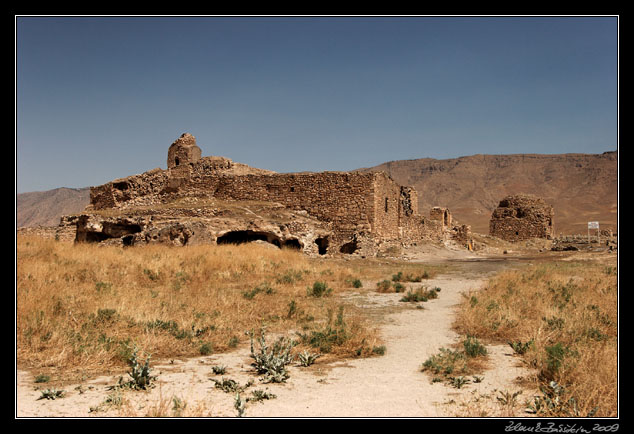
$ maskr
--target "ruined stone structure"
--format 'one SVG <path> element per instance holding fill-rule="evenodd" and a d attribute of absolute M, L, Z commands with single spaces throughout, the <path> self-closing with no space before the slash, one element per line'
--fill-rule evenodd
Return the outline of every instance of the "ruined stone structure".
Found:
<path fill-rule="evenodd" d="M 201 158 L 201 149 L 197 146 L 195 138 L 191 134 L 185 133 L 170 146 L 168 152 L 167 167 L 170 169 L 190 163 L 194 163 Z"/>
<path fill-rule="evenodd" d="M 490 222 L 490 227 L 489 231 L 490 235 L 509 241 L 513 242 L 536 238 L 552 239 L 554 236 L 554 214 L 553 207 L 549 205 L 542 199 L 531 195 L 521 194 L 506 197 L 500 201 L 499 206 L 493 211 Z"/>
<path fill-rule="evenodd" d="M 126 216 L 127 220 L 107 221 L 91 216 L 80 217 L 77 224 L 77 240 L 101 241 L 120 238 L 124 244 L 136 244 L 161 239 L 176 240 L 183 245 L 197 239 L 201 242 L 249 241 L 257 239 L 280 245 L 294 245 L 309 253 L 341 252 L 373 255 L 381 245 L 393 243 L 409 245 L 425 240 L 447 240 L 454 236 L 464 246 L 469 244 L 470 231 L 468 225 L 456 228 L 447 208 L 433 208 L 428 219 L 418 214 L 418 195 L 413 188 L 399 185 L 384 172 L 367 173 L 361 172 L 277 173 L 249 167 L 222 157 L 203 157 L 194 137 L 189 134 L 184 134 L 168 148 L 167 170 L 156 169 L 91 188 L 89 212 L 116 209 L 123 213 L 135 209 L 136 217 Z M 254 228 L 253 218 L 237 217 L 229 225 L 220 221 L 221 211 L 198 210 L 195 230 L 190 226 L 185 235 L 182 227 L 178 229 L 174 220 L 180 217 L 180 224 L 190 211 L 180 210 L 169 218 L 154 211 L 152 219 L 138 213 L 139 207 L 151 208 L 158 203 L 174 202 L 175 198 L 198 200 L 210 199 L 231 202 L 262 202 L 282 207 L 276 212 L 284 224 L 271 225 L 271 217 L 262 219 Z"/>

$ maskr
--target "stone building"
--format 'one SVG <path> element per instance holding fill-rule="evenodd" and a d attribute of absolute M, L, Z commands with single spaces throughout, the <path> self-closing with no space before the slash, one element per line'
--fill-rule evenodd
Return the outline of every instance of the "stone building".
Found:
<path fill-rule="evenodd" d="M 508 196 L 501 200 L 497 208 L 493 211 L 490 222 L 489 229 L 489 235 L 513 242 L 536 238 L 552 239 L 554 236 L 554 214 L 553 207 L 549 205 L 542 199 L 532 195 L 522 194 Z"/>
<path fill-rule="evenodd" d="M 168 149 L 167 167 L 170 169 L 182 165 L 190 163 L 194 163 L 201 158 L 201 149 L 197 146 L 195 138 L 190 134 L 184 132 Z"/>
<path fill-rule="evenodd" d="M 168 148 L 167 170 L 156 169 L 91 188 L 91 210 L 117 208 L 123 210 L 139 204 L 150 204 L 176 197 L 211 198 L 227 201 L 260 201 L 280 204 L 287 210 L 304 213 L 329 229 L 329 234 L 314 232 L 315 240 L 297 241 L 303 247 L 317 243 L 319 252 L 334 252 L 372 254 L 379 245 L 386 243 L 413 244 L 425 240 L 442 240 L 450 238 L 452 233 L 460 233 L 460 242 L 464 244 L 468 237 L 464 227 L 454 232 L 451 215 L 446 208 L 433 208 L 428 219 L 418 214 L 418 195 L 413 188 L 399 185 L 384 172 L 327 172 L 277 173 L 249 167 L 222 157 L 203 157 L 194 137 L 189 134 L 184 134 Z M 233 235 L 212 230 L 208 238 L 221 242 L 228 237 L 237 241 L 247 233 L 243 230 Z M 128 234 L 128 240 L 136 240 Z"/>

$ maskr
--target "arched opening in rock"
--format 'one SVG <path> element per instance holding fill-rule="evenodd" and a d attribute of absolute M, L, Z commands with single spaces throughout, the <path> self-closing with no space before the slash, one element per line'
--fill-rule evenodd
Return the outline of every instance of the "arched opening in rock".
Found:
<path fill-rule="evenodd" d="M 286 240 L 282 243 L 282 247 L 286 247 L 294 249 L 301 250 L 302 246 L 298 239 L 289 239 L 287 240 Z"/>
<path fill-rule="evenodd" d="M 112 237 L 110 237 L 102 232 L 87 232 L 83 233 L 83 237 L 81 237 L 79 233 L 77 239 L 80 240 L 87 242 L 93 242 L 98 243 Z"/>
<path fill-rule="evenodd" d="M 179 166 L 180 162 L 179 158 L 177 157 L 175 157 L 175 166 Z"/>
<path fill-rule="evenodd" d="M 329 241 L 327 235 L 326 237 L 320 237 L 315 240 L 315 244 L 317 244 L 318 248 L 318 253 L 321 255 L 326 255 L 329 243 Z"/>
<path fill-rule="evenodd" d="M 272 233 L 247 230 L 243 230 L 239 231 L 230 231 L 217 238 L 217 244 L 241 244 L 260 240 L 268 242 L 277 246 L 277 247 L 281 247 L 281 243 L 279 237 Z"/>
<path fill-rule="evenodd" d="M 354 253 L 358 248 L 358 246 L 356 240 L 352 240 L 352 241 L 346 243 L 341 246 L 340 251 L 341 253 L 350 254 Z"/>

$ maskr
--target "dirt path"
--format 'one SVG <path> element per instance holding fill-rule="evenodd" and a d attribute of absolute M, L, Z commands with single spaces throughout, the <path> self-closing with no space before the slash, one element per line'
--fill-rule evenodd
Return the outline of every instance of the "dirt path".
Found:
<path fill-rule="evenodd" d="M 325 365 L 319 362 L 307 369 L 292 365 L 287 383 L 262 385 L 256 377 L 254 385 L 244 393 L 243 400 L 253 390 L 259 389 L 276 395 L 276 399 L 246 403 L 245 417 L 430 417 L 473 416 L 526 416 L 520 406 L 503 406 L 498 398 L 520 390 L 514 379 L 530 374 L 521 367 L 508 346 L 488 346 L 491 369 L 480 374 L 481 382 L 472 382 L 459 389 L 440 382 L 432 383 L 429 375 L 420 371 L 422 363 L 442 347 L 448 348 L 461 338 L 450 328 L 462 293 L 477 288 L 485 282 L 486 276 L 481 270 L 494 271 L 505 265 L 496 263 L 467 263 L 462 264 L 464 270 L 424 282 L 428 287 L 441 287 L 440 297 L 423 304 L 423 309 L 399 301 L 403 294 L 381 294 L 370 291 L 345 295 L 348 299 L 370 310 L 391 312 L 382 317 L 381 333 L 386 344 L 386 353 L 380 356 Z M 233 353 L 215 355 L 183 361 L 177 360 L 154 366 L 159 379 L 157 387 L 148 392 L 129 391 L 116 395 L 106 387 L 115 384 L 117 379 L 104 377 L 79 385 L 66 387 L 66 397 L 53 400 L 39 399 L 41 392 L 28 373 L 17 372 L 16 413 L 17 417 L 91 417 L 163 415 L 233 417 L 237 414 L 234 404 L 235 395 L 215 388 L 213 379 L 231 378 L 242 385 L 254 378 L 250 365 L 249 348 L 241 348 Z M 228 371 L 223 376 L 213 375 L 210 368 L 216 365 L 225 365 Z M 532 394 L 525 390 L 521 397 L 528 399 Z"/>

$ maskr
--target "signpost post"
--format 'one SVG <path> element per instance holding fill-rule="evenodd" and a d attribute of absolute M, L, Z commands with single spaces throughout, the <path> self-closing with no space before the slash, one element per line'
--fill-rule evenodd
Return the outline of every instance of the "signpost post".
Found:
<path fill-rule="evenodd" d="M 597 221 L 591 221 L 593 222 L 588 222 L 588 243 L 590 243 L 590 229 L 596 229 L 597 231 L 597 240 L 600 244 L 600 237 L 599 226 L 599 222 Z"/>

